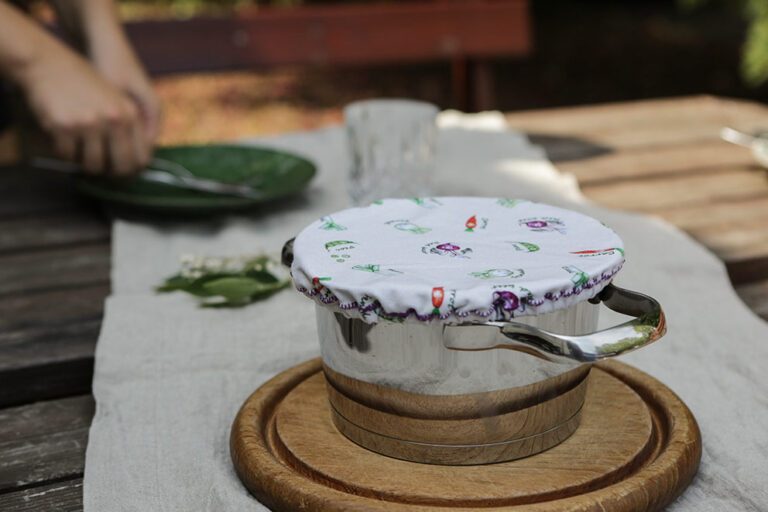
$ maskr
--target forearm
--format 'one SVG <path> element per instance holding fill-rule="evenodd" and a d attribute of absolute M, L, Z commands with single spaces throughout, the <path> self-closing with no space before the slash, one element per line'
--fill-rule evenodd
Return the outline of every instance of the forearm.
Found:
<path fill-rule="evenodd" d="M 60 24 L 82 51 L 91 57 L 103 47 L 126 46 L 126 39 L 119 18 L 116 5 L 113 0 L 50 0 L 57 13 Z"/>
<path fill-rule="evenodd" d="M 61 45 L 58 41 L 20 10 L 4 1 L 0 0 L 0 74 L 23 86 L 30 79 L 30 75 L 38 64 L 50 55 L 51 49 Z"/>

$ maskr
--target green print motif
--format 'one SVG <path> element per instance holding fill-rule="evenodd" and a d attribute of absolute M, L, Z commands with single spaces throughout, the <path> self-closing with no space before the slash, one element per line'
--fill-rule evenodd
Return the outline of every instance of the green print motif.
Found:
<path fill-rule="evenodd" d="M 511 241 L 507 243 L 512 245 L 516 251 L 527 252 L 536 252 L 540 250 L 539 246 L 535 244 L 527 242 Z"/>
<path fill-rule="evenodd" d="M 347 229 L 346 227 L 336 223 L 329 215 L 320 219 L 323 223 L 319 228 L 328 231 L 343 231 Z"/>
<path fill-rule="evenodd" d="M 583 286 L 589 282 L 589 275 L 585 272 L 574 266 L 570 265 L 562 267 L 562 268 L 571 274 L 571 280 L 575 287 L 579 287 Z"/>
<path fill-rule="evenodd" d="M 351 268 L 354 270 L 356 270 L 373 273 L 386 276 L 389 276 L 402 274 L 403 273 L 394 269 L 388 268 L 382 270 L 379 264 L 365 264 L 363 265 L 356 265 Z"/>
<path fill-rule="evenodd" d="M 430 232 L 431 228 L 422 227 L 414 224 L 407 220 L 393 220 L 385 223 L 388 225 L 390 225 L 396 229 L 414 234 L 422 234 Z"/>
<path fill-rule="evenodd" d="M 516 199 L 500 198 L 496 201 L 498 205 L 508 208 L 513 208 L 518 205 L 522 203 L 527 202 L 526 200 Z"/>
<path fill-rule="evenodd" d="M 334 260 L 339 263 L 343 263 L 351 257 L 351 256 L 345 252 L 353 250 L 357 246 L 357 242 L 346 240 L 336 240 L 325 243 L 325 248 Z"/>
<path fill-rule="evenodd" d="M 435 208 L 438 206 L 442 206 L 442 203 L 438 200 L 434 198 L 424 198 L 417 197 L 409 199 L 417 205 L 424 208 L 430 209 Z"/>
<path fill-rule="evenodd" d="M 479 272 L 473 272 L 469 274 L 474 277 L 482 279 L 505 278 L 517 278 L 522 277 L 525 273 L 523 269 L 515 269 L 511 270 L 507 269 L 490 269 L 485 271 Z"/>

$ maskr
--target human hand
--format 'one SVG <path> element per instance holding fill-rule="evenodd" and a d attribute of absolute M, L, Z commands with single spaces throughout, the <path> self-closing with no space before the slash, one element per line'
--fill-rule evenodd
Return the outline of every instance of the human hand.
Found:
<path fill-rule="evenodd" d="M 88 52 L 93 65 L 105 79 L 132 98 L 138 107 L 144 126 L 144 135 L 150 144 L 154 143 L 159 134 L 161 115 L 160 102 L 144 69 L 135 54 L 121 27 L 117 24 L 100 23 L 91 32 Z"/>
<path fill-rule="evenodd" d="M 154 143 L 159 133 L 161 113 L 160 104 L 147 75 L 133 50 L 122 26 L 115 0 L 51 0 L 62 26 L 78 44 L 81 50 L 85 52 L 95 68 L 106 80 L 131 97 L 137 104 L 144 123 L 144 134 L 150 143 Z"/>
<path fill-rule="evenodd" d="M 130 175 L 144 168 L 150 160 L 153 138 L 148 135 L 141 109 L 130 97 L 104 78 L 87 62 L 77 54 L 52 39 L 47 47 L 38 52 L 39 57 L 29 64 L 19 78 L 31 108 L 43 129 L 52 137 L 56 152 L 60 157 L 80 164 L 86 172 L 96 174 L 108 172 L 120 176 Z"/>

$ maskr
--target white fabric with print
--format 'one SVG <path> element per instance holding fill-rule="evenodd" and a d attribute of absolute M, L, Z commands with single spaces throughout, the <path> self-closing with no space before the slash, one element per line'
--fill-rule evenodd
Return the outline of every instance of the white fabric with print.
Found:
<path fill-rule="evenodd" d="M 464 197 L 387 199 L 363 208 L 352 208 L 324 217 L 305 228 L 295 240 L 292 273 L 296 286 L 301 292 L 326 306 L 337 308 L 372 323 L 379 319 L 459 322 L 482 319 L 508 319 L 514 316 L 534 315 L 561 309 L 594 296 L 607 285 L 624 262 L 623 242 L 614 231 L 592 218 L 576 212 L 538 203 L 520 200 Z"/>

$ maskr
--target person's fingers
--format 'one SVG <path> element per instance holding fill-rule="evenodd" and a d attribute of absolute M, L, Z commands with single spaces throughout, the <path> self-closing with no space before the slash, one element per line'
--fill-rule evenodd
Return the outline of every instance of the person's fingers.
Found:
<path fill-rule="evenodd" d="M 77 157 L 77 146 L 78 142 L 76 134 L 63 130 L 58 130 L 52 134 L 55 154 L 60 158 L 69 161 L 74 161 Z"/>
<path fill-rule="evenodd" d="M 146 135 L 146 129 L 143 123 L 136 123 L 132 134 L 134 154 L 135 153 L 140 170 L 148 166 L 152 156 L 152 143 L 153 139 L 149 139 Z"/>
<path fill-rule="evenodd" d="M 119 125 L 114 127 L 111 131 L 109 139 L 111 170 L 116 176 L 127 176 L 134 172 L 137 166 L 137 159 L 133 147 L 132 126 Z"/>
<path fill-rule="evenodd" d="M 153 94 L 148 102 L 144 115 L 146 130 L 146 139 L 150 145 L 153 145 L 159 136 L 162 114 L 162 110 L 158 99 Z"/>
<path fill-rule="evenodd" d="M 152 146 L 159 135 L 162 112 L 160 101 L 149 83 L 147 81 L 143 86 L 129 90 L 127 93 L 138 107 L 143 121 L 143 135 L 149 144 Z"/>
<path fill-rule="evenodd" d="M 115 119 L 110 130 L 110 148 L 111 170 L 116 176 L 128 176 L 138 171 L 145 164 L 146 160 L 142 152 L 137 148 L 136 141 L 137 137 L 141 137 L 141 121 L 138 109 L 132 102 L 127 102 L 122 108 L 119 118 Z"/>
<path fill-rule="evenodd" d="M 104 171 L 106 167 L 105 137 L 103 131 L 96 126 L 90 126 L 82 132 L 81 139 L 82 154 L 81 155 L 81 164 L 85 172 L 91 174 L 98 174 Z"/>

